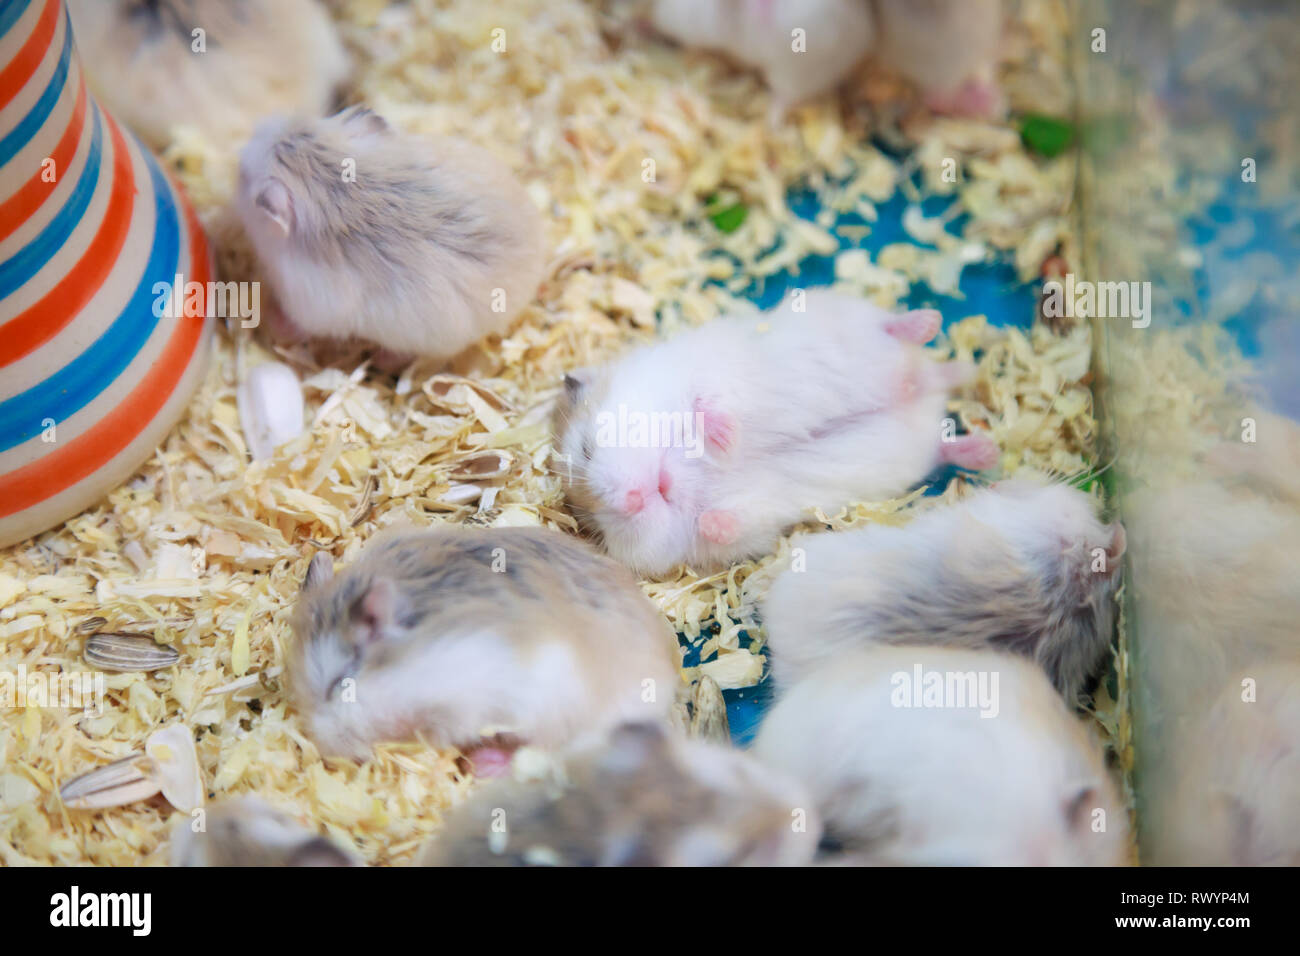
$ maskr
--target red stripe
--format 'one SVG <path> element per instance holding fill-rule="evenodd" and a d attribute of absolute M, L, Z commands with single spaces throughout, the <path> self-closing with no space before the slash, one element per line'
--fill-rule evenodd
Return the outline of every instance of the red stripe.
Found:
<path fill-rule="evenodd" d="M 8 105 L 26 85 L 45 58 L 57 28 L 61 6 L 60 0 L 47 0 L 46 6 L 27 41 L 12 60 L 0 73 L 0 109 Z"/>
<path fill-rule="evenodd" d="M 43 177 L 44 165 L 15 193 L 0 205 L 0 243 L 6 239 L 23 224 L 43 203 L 58 184 L 57 177 L 69 166 L 81 139 L 79 133 L 85 128 L 84 121 L 88 96 L 83 72 L 77 99 L 71 119 L 61 139 L 50 156 L 56 176 L 56 181 L 45 181 Z"/>
<path fill-rule="evenodd" d="M 106 416 L 73 441 L 13 472 L 0 476 L 0 519 L 59 494 L 104 466 L 125 449 L 156 417 L 171 396 L 193 360 L 206 319 L 194 317 L 179 320 L 162 352 L 153 362 L 138 385 Z M 190 243 L 190 261 L 195 280 L 206 286 L 212 273 L 206 237 L 188 201 L 173 182 L 173 188 L 185 213 Z M 114 123 L 115 137 L 120 135 Z"/>
<path fill-rule="evenodd" d="M 115 266 L 131 226 L 136 188 L 130 154 L 120 128 L 102 113 L 111 131 L 113 147 L 113 171 L 108 204 L 96 234 L 81 258 L 47 294 L 17 316 L 0 326 L 0 368 L 12 364 L 53 338 L 72 321 L 103 284 Z"/>

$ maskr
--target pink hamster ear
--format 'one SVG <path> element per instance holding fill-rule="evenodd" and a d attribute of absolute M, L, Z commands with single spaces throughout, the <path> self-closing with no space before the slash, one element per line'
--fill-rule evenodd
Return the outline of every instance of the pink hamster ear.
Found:
<path fill-rule="evenodd" d="M 273 177 L 268 179 L 258 192 L 255 203 L 285 238 L 289 235 L 293 227 L 294 217 L 292 196 L 286 186 L 278 179 Z"/>
<path fill-rule="evenodd" d="M 1107 561 L 1112 574 L 1117 571 L 1126 549 L 1126 531 L 1119 522 L 1115 522 L 1108 528 L 1111 532 L 1111 540 L 1109 545 L 1106 549 Z"/>
<path fill-rule="evenodd" d="M 737 439 L 738 426 L 733 416 L 721 409 L 712 400 L 702 397 L 697 397 L 694 403 L 694 409 L 697 421 L 705 439 L 711 449 L 724 455 L 731 450 Z"/>
<path fill-rule="evenodd" d="M 409 614 L 409 601 L 399 590 L 395 583 L 388 579 L 379 579 L 372 582 L 368 590 L 353 606 L 352 618 L 356 627 L 359 642 L 367 644 L 376 642 L 392 631 L 394 625 Z"/>
<path fill-rule="evenodd" d="M 306 592 L 322 586 L 332 580 L 334 573 L 333 557 L 327 552 L 317 552 L 310 561 L 303 582 L 302 591 Z"/>

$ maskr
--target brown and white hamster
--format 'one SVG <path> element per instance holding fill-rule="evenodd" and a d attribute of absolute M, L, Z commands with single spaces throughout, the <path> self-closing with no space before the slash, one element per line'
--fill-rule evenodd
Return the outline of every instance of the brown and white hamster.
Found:
<path fill-rule="evenodd" d="M 285 671 L 294 700 L 321 752 L 365 758 L 374 742 L 420 738 L 435 746 L 470 750 L 484 742 L 526 743 L 543 748 L 563 747 L 585 732 L 597 733 L 621 721 L 665 719 L 680 692 L 680 656 L 674 632 L 627 571 L 574 537 L 543 528 L 475 529 L 443 524 L 432 529 L 387 531 L 368 542 L 355 562 L 335 578 L 328 554 L 314 558 L 294 614 L 295 635 Z"/>
<path fill-rule="evenodd" d="M 274 808 L 258 797 L 246 794 L 203 809 L 202 829 L 196 832 L 194 819 L 183 819 L 176 824 L 171 836 L 170 861 L 171 866 L 189 867 L 358 866 L 362 864 L 357 855 L 301 825 L 287 814 Z"/>
<path fill-rule="evenodd" d="M 1200 716 L 1174 735 L 1178 740 L 1159 774 L 1143 773 L 1143 861 L 1163 866 L 1300 866 L 1300 644 L 1297 640 L 1293 660 L 1271 659 L 1234 676 Z"/>
<path fill-rule="evenodd" d="M 1005 98 L 996 85 L 995 70 L 1003 29 L 1001 0 L 874 0 L 878 33 L 876 45 L 876 56 L 921 88 L 928 106 L 940 112 L 989 117 L 1005 111 Z"/>
<path fill-rule="evenodd" d="M 1122 525 L 1100 523 L 1095 499 L 1071 486 L 1020 477 L 979 490 L 960 502 L 927 510 L 902 527 L 877 526 L 801 537 L 793 543 L 791 566 L 776 576 L 763 603 L 762 618 L 772 651 L 774 676 L 784 686 L 836 658 L 847 649 L 872 644 L 941 644 L 1012 651 L 1037 661 L 1072 705 L 1108 657 L 1113 628 L 1113 592 L 1125 543 Z"/>
<path fill-rule="evenodd" d="M 866 0 L 654 0 L 651 17 L 655 30 L 681 43 L 725 53 L 740 63 L 761 70 L 773 95 L 773 119 L 780 119 L 789 107 L 837 87 L 871 49 L 874 32 L 870 7 Z"/>
<path fill-rule="evenodd" d="M 82 60 L 100 101 L 155 148 L 162 149 L 171 140 L 173 127 L 184 124 L 198 125 L 212 140 L 247 137 L 260 117 L 272 112 L 297 111 L 320 115 L 329 110 L 337 87 L 346 79 L 351 65 L 331 19 L 316 0 L 68 0 Z"/>
<path fill-rule="evenodd" d="M 856 862 L 897 865 L 1123 865 L 1128 857 L 1127 816 L 1097 745 L 1037 667 L 1019 657 L 995 652 L 919 645 L 848 650 L 792 685 L 764 718 L 752 751 L 762 762 L 803 782 L 812 794 L 830 841 Z"/>
<path fill-rule="evenodd" d="M 308 337 L 371 340 L 393 356 L 448 359 L 492 333 L 503 332 L 536 292 L 545 265 L 540 212 L 507 167 L 484 149 L 455 139 L 426 140 L 397 131 L 376 113 L 356 106 L 327 119 L 272 119 L 261 125 L 241 155 L 238 210 L 260 260 L 271 278 L 277 303 L 290 324 Z"/>
<path fill-rule="evenodd" d="M 940 316 L 931 309 L 892 315 L 862 299 L 823 290 L 793 295 L 766 314 L 726 316 L 631 352 L 604 368 L 569 375 L 557 415 L 556 462 L 575 514 L 597 531 L 610 554 L 641 573 L 659 574 L 682 562 L 704 571 L 770 550 L 783 530 L 808 518 L 811 507 L 833 512 L 857 500 L 879 500 L 905 492 L 944 460 L 979 469 L 995 465 L 999 452 L 992 440 L 980 432 L 946 441 L 945 409 L 951 389 L 971 374 L 968 364 L 933 361 L 921 345 L 939 332 Z M 794 311 L 801 294 L 806 311 Z"/>
<path fill-rule="evenodd" d="M 419 863 L 432 866 L 694 866 L 804 865 L 813 859 L 821 831 L 804 789 L 733 748 L 682 738 L 657 725 L 640 723 L 618 726 L 606 741 L 567 756 L 559 771 L 535 781 L 498 780 L 487 783 L 448 816 L 443 830 L 422 853 Z"/>

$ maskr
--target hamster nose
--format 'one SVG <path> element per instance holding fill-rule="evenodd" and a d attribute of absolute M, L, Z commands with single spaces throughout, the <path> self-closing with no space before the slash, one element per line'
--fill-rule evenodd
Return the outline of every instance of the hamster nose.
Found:
<path fill-rule="evenodd" d="M 642 493 L 637 490 L 627 492 L 624 505 L 624 512 L 629 515 L 633 515 L 639 513 L 644 506 L 644 499 Z"/>
<path fill-rule="evenodd" d="M 658 485 L 658 493 L 667 501 L 672 485 L 672 477 L 666 469 L 660 471 Z"/>

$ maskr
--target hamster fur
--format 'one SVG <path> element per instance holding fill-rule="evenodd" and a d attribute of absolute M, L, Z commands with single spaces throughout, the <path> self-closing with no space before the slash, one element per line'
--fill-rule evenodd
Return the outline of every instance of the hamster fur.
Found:
<path fill-rule="evenodd" d="M 483 148 L 453 139 L 425 140 L 396 131 L 378 114 L 356 106 L 325 120 L 272 119 L 261 125 L 241 155 L 238 210 L 260 260 L 271 278 L 277 302 L 289 322 L 310 337 L 370 340 L 394 355 L 449 359 L 489 334 L 503 332 L 535 295 L 545 265 L 541 216 L 526 192 L 503 164 Z"/>
<path fill-rule="evenodd" d="M 1143 804 L 1144 862 L 1166 866 L 1300 866 L 1300 640 L 1295 641 L 1293 659 L 1271 659 L 1234 676 L 1200 716 L 1179 733 L 1166 768 L 1157 775 L 1144 771 Z"/>
<path fill-rule="evenodd" d="M 1005 99 L 997 87 L 994 74 L 1003 30 L 1001 0 L 874 0 L 878 33 L 876 48 L 879 59 L 913 82 L 922 90 L 930 107 L 939 111 L 980 116 L 993 116 L 1006 110 Z"/>
<path fill-rule="evenodd" d="M 287 659 L 286 676 L 297 708 L 322 752 L 364 758 L 374 742 L 420 737 L 435 746 L 468 749 L 497 734 L 544 748 L 563 746 L 585 732 L 597 732 L 620 721 L 665 719 L 678 694 L 680 656 L 672 629 L 626 570 L 573 537 L 542 528 L 474 529 L 445 525 L 430 529 L 388 531 L 370 541 L 349 568 L 333 578 L 328 554 L 315 557 L 293 616 L 295 639 Z"/>
<path fill-rule="evenodd" d="M 256 796 L 243 795 L 204 809 L 204 830 L 196 833 L 188 817 L 181 819 L 172 831 L 170 849 L 170 865 L 182 867 L 357 866 L 362 863 L 353 853 L 308 829 Z"/>
<path fill-rule="evenodd" d="M 870 7 L 865 0 L 666 0 L 654 0 L 651 18 L 655 30 L 681 43 L 725 53 L 737 61 L 762 72 L 773 95 L 773 119 L 780 119 L 789 107 L 833 89 L 846 78 L 871 48 L 874 32 Z M 804 30 L 805 49 L 795 50 L 794 29 Z"/>
<path fill-rule="evenodd" d="M 684 561 L 698 570 L 712 569 L 769 549 L 783 530 L 807 518 L 812 506 L 832 512 L 854 501 L 890 498 L 910 488 L 944 460 L 976 468 L 996 463 L 997 446 L 982 432 L 942 442 L 948 392 L 972 371 L 966 364 L 934 362 L 920 345 L 939 331 L 939 315 L 928 310 L 893 315 L 859 299 L 827 291 L 808 291 L 803 314 L 792 311 L 793 297 L 766 314 L 723 317 L 634 351 L 602 369 L 571 374 L 558 408 L 555 467 L 566 480 L 569 501 L 580 520 L 597 530 L 611 555 L 643 574 L 659 574 Z M 645 441 L 632 430 L 639 419 Z"/>
<path fill-rule="evenodd" d="M 68 0 L 80 54 L 99 101 L 158 150 L 167 146 L 177 125 L 197 125 L 214 141 L 246 137 L 267 112 L 296 111 L 319 115 L 329 111 L 336 88 L 346 79 L 351 64 L 330 17 L 315 0 Z M 195 50 L 197 28 L 203 30 L 203 50 Z"/>
<path fill-rule="evenodd" d="M 531 782 L 500 780 L 487 783 L 447 817 L 443 830 L 422 853 L 420 864 L 436 866 L 687 866 L 802 865 L 813 859 L 821 828 L 802 788 L 733 748 L 673 736 L 658 724 L 622 724 L 602 743 L 567 756 L 559 773 Z"/>
<path fill-rule="evenodd" d="M 1128 857 L 1127 816 L 1096 743 L 1037 668 L 1020 658 L 998 652 L 926 646 L 896 646 L 847 651 L 790 687 L 765 717 L 752 751 L 762 762 L 803 782 L 810 791 L 830 841 L 858 862 L 897 865 L 1121 865 Z M 953 695 L 930 699 L 932 679 Z"/>
<path fill-rule="evenodd" d="M 799 569 L 787 568 L 775 578 L 762 605 L 762 618 L 772 652 L 774 676 L 783 686 L 798 680 L 810 670 L 834 660 L 847 649 L 870 644 L 941 644 L 1012 651 L 1037 661 L 1069 703 L 1076 703 L 1088 679 L 1100 670 L 1109 654 L 1113 628 L 1113 590 L 1124 548 L 1124 529 L 1117 523 L 1105 527 L 1097 518 L 1095 500 L 1069 485 L 1017 477 L 980 490 L 956 504 L 931 508 L 900 528 L 879 526 L 800 537 L 792 545 L 801 551 Z"/>

